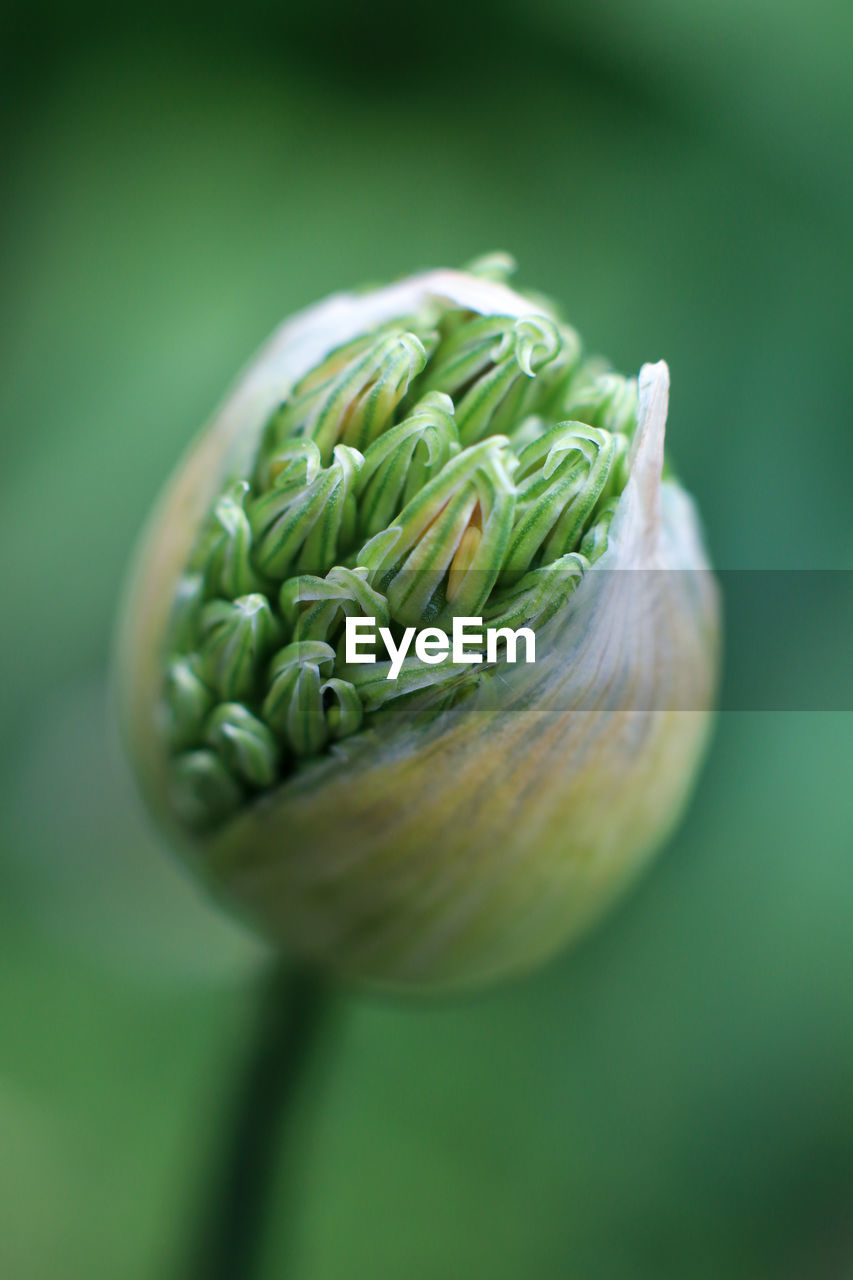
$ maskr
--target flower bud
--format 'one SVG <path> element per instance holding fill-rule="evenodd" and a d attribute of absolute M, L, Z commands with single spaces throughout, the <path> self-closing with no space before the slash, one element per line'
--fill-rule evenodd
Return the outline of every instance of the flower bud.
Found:
<path fill-rule="evenodd" d="M 201 612 L 197 643 L 200 667 L 209 686 L 219 697 L 228 701 L 252 697 L 256 692 L 259 660 L 274 646 L 279 627 L 266 598 L 257 592 L 231 601 L 216 599 L 205 605 Z"/>
<path fill-rule="evenodd" d="M 501 282 L 509 261 L 496 254 L 468 272 L 437 271 L 366 293 L 336 296 L 287 322 L 259 355 L 181 466 L 151 520 L 123 611 L 118 675 L 124 729 L 149 806 L 215 890 L 272 940 L 342 976 L 386 988 L 428 990 L 478 984 L 528 968 L 587 927 L 632 879 L 676 821 L 694 779 L 709 725 L 716 678 L 718 606 L 690 497 L 662 468 L 669 377 L 665 364 L 643 366 L 638 383 L 583 355 L 578 336 L 544 299 L 518 294 Z M 386 648 L 367 653 L 351 642 L 367 635 Z"/>
<path fill-rule="evenodd" d="M 262 713 L 266 721 L 284 739 L 296 757 L 309 757 L 319 752 L 329 737 L 325 721 L 323 675 L 330 675 L 334 668 L 335 654 L 331 646 L 322 642 L 301 641 L 284 647 L 271 662 L 269 691 L 262 704 Z"/>

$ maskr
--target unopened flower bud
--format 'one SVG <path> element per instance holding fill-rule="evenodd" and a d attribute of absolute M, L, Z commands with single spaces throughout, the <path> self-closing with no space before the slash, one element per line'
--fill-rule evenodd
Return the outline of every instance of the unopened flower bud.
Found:
<path fill-rule="evenodd" d="M 584 355 L 578 335 L 545 299 L 506 286 L 511 260 L 494 254 L 466 272 L 432 271 L 378 290 L 334 297 L 287 322 L 266 346 L 175 475 L 141 549 L 123 617 L 119 674 L 125 732 L 151 809 L 219 893 L 270 938 L 338 974 L 378 986 L 427 990 L 480 983 L 530 967 L 588 926 L 629 882 L 676 821 L 695 776 L 709 724 L 716 677 L 718 606 L 691 499 L 663 469 L 669 371 L 660 362 L 627 379 Z"/>

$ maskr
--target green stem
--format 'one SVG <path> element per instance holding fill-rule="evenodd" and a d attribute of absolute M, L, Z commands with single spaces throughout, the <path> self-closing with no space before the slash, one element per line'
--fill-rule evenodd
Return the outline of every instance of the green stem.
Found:
<path fill-rule="evenodd" d="M 204 1210 L 200 1237 L 188 1273 L 190 1280 L 249 1280 L 258 1273 L 272 1198 L 277 1161 L 323 1017 L 326 1001 L 325 986 L 315 974 L 282 961 L 269 973 L 262 992 L 255 1036 L 239 1079 L 221 1153 Z"/>

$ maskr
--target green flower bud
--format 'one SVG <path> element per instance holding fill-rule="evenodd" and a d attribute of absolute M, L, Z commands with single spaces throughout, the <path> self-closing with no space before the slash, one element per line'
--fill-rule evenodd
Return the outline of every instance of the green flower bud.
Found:
<path fill-rule="evenodd" d="M 316 443 L 325 462 L 329 459 L 336 444 L 343 442 L 363 451 L 390 423 L 392 414 L 407 390 L 412 377 L 423 369 L 426 362 L 426 350 L 418 336 L 410 332 L 402 332 L 379 338 L 360 351 L 334 376 L 314 390 L 297 387 L 292 408 L 286 404 L 275 420 L 274 429 L 279 439 L 301 436 Z M 313 371 L 309 378 L 317 378 Z"/>
<path fill-rule="evenodd" d="M 217 890 L 270 938 L 340 974 L 378 986 L 427 990 L 480 983 L 529 967 L 586 928 L 630 881 L 675 822 L 690 789 L 707 733 L 716 680 L 718 605 L 690 498 L 662 468 L 669 379 L 665 364 L 643 366 L 638 383 L 583 355 L 579 338 L 545 299 L 516 293 L 504 283 L 512 261 L 495 254 L 465 272 L 435 271 L 366 293 L 336 296 L 287 322 L 261 353 L 181 467 L 153 517 L 123 613 L 118 682 L 127 739 L 150 807 Z M 366 636 L 376 642 L 371 653 L 350 644 Z"/>
<path fill-rule="evenodd" d="M 208 594 L 229 598 L 247 595 L 260 589 L 264 583 L 251 562 L 252 542 L 252 530 L 244 508 L 245 498 L 250 485 L 241 479 L 220 498 L 214 508 L 215 529 L 210 543 L 205 549 L 203 569 Z"/>
<path fill-rule="evenodd" d="M 453 419 L 454 405 L 450 397 L 438 391 L 427 394 L 404 421 L 386 431 L 367 451 L 358 475 L 358 494 L 359 531 L 367 538 L 386 529 L 398 514 L 430 480 L 437 476 L 451 457 L 460 450 L 457 428 Z"/>
<path fill-rule="evenodd" d="M 207 715 L 215 701 L 214 695 L 199 673 L 200 661 L 196 658 L 182 657 L 169 664 L 166 674 L 163 707 L 167 720 L 167 733 L 173 750 L 181 750 L 200 743 Z"/>
<path fill-rule="evenodd" d="M 262 714 L 267 723 L 278 733 L 297 757 L 307 757 L 317 754 L 327 742 L 329 733 L 326 725 L 323 674 L 330 674 L 334 668 L 335 652 L 327 643 L 316 641 L 301 641 L 284 647 L 271 662 L 269 691 L 262 704 Z"/>
<path fill-rule="evenodd" d="M 249 522 L 254 542 L 254 561 L 267 577 L 281 579 L 292 569 L 321 572 L 332 566 L 346 551 L 354 530 L 356 513 L 353 486 L 363 458 L 356 450 L 344 445 L 335 445 L 330 466 L 313 468 L 318 446 L 306 443 L 305 470 L 293 461 L 277 477 L 274 486 L 251 503 L 249 510 Z"/>
<path fill-rule="evenodd" d="M 287 580 L 282 587 L 279 598 L 281 612 L 295 638 L 303 639 L 327 639 L 338 632 L 341 624 L 346 617 L 358 616 L 377 619 L 380 625 L 390 625 L 390 618 L 387 599 L 368 584 L 366 567 L 354 569 L 339 566 L 330 570 L 325 578 L 307 575 Z"/>
<path fill-rule="evenodd" d="M 273 647 L 280 629 L 266 598 L 257 592 L 231 601 L 213 600 L 201 610 L 197 641 L 198 659 L 206 680 L 222 699 L 229 701 L 253 696 L 257 688 L 259 663 Z"/>
<path fill-rule="evenodd" d="M 240 703 L 221 703 L 211 714 L 206 725 L 205 738 L 209 746 L 215 749 L 231 774 L 252 787 L 265 788 L 272 786 L 277 779 L 279 750 L 275 736 L 265 724 Z"/>
<path fill-rule="evenodd" d="M 198 750 L 174 756 L 170 770 L 169 800 L 177 817 L 193 828 L 201 830 L 226 819 L 235 813 L 243 801 L 243 792 L 236 780 L 216 753 L 208 750 Z"/>
<path fill-rule="evenodd" d="M 375 586 L 386 594 L 393 617 L 405 626 L 446 618 L 451 610 L 460 615 L 475 615 L 487 599 L 501 569 L 512 528 L 516 497 L 510 474 L 517 461 L 505 448 L 509 442 L 505 437 L 496 436 L 461 451 L 405 507 L 388 530 L 376 536 L 357 553 L 357 563 L 367 567 Z"/>
<path fill-rule="evenodd" d="M 519 492 L 518 510 L 501 576 L 503 581 L 510 581 L 526 571 L 540 552 L 545 563 L 551 563 L 578 544 L 580 535 L 603 492 L 614 462 L 627 443 L 624 437 L 576 422 L 555 426 L 521 450 L 516 481 Z"/>

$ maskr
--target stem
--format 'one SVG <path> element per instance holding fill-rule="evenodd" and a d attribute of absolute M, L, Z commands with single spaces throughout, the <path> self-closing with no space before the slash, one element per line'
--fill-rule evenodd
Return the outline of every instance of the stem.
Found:
<path fill-rule="evenodd" d="M 262 990 L 254 1039 L 241 1074 L 226 1129 L 224 1145 L 207 1198 L 199 1241 L 188 1273 L 191 1280 L 250 1280 L 257 1273 L 272 1196 L 277 1159 L 322 1020 L 326 994 L 320 978 L 283 960 L 270 972 Z"/>

